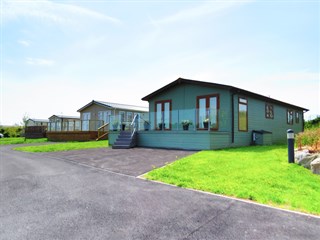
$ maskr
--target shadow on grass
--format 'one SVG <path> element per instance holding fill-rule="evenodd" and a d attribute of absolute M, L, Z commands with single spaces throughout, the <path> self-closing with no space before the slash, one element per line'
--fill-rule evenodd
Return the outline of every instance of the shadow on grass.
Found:
<path fill-rule="evenodd" d="M 280 144 L 282 145 L 277 145 L 259 146 L 257 145 L 253 146 L 239 147 L 216 150 L 213 151 L 222 151 L 236 153 L 261 153 L 268 152 L 274 150 L 278 150 L 283 149 L 284 151 L 287 147 L 286 145 Z M 211 151 L 213 150 L 208 150 L 208 152 Z"/>

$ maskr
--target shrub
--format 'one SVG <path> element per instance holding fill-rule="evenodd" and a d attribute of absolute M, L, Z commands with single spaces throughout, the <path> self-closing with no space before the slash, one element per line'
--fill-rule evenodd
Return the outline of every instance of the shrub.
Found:
<path fill-rule="evenodd" d="M 311 120 L 305 121 L 305 129 L 320 128 L 320 116 L 315 117 L 317 118 Z"/>
<path fill-rule="evenodd" d="M 320 128 L 310 128 L 312 129 L 308 129 L 296 135 L 296 143 L 298 148 L 300 149 L 303 147 L 301 146 L 306 146 L 312 149 L 309 150 L 320 151 Z"/>
<path fill-rule="evenodd" d="M 0 134 L 1 132 L 4 136 L 5 137 L 20 137 L 22 133 L 23 128 L 20 126 L 0 126 Z"/>

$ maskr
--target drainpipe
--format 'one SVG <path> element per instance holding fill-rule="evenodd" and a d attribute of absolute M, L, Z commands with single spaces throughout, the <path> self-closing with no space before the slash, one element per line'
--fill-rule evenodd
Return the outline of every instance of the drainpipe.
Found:
<path fill-rule="evenodd" d="M 231 119 L 231 142 L 234 143 L 234 97 L 235 93 L 234 92 L 232 93 L 231 102 L 232 100 L 231 105 L 232 110 L 231 112 L 231 116 L 232 114 Z"/>

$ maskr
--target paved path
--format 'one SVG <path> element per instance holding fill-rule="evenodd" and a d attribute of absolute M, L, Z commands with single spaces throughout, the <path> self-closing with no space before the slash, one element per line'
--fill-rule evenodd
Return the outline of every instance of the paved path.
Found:
<path fill-rule="evenodd" d="M 312 217 L 259 206 L 238 201 L 143 180 L 127 175 L 101 170 L 68 160 L 60 160 L 51 155 L 29 153 L 13 152 L 7 147 L 0 147 L 0 239 L 130 239 L 268 239 L 319 239 L 320 225 L 320 218 Z M 92 151 L 83 151 L 88 153 L 88 158 L 92 157 Z"/>

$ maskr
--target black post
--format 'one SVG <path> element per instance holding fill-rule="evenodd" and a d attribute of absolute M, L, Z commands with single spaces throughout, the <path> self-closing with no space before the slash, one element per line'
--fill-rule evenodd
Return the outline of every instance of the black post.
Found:
<path fill-rule="evenodd" d="M 288 149 L 288 163 L 294 163 L 294 131 L 292 129 L 288 129 L 287 132 Z"/>

